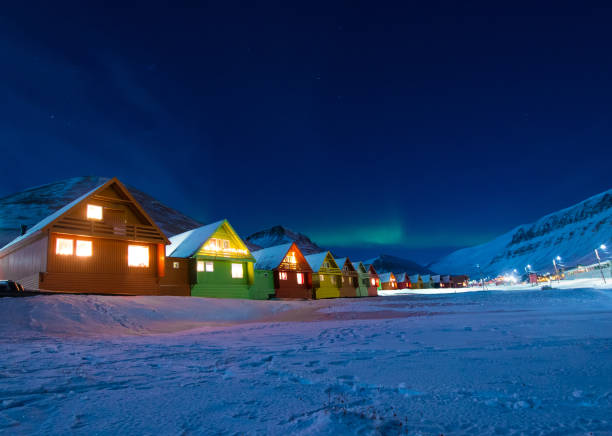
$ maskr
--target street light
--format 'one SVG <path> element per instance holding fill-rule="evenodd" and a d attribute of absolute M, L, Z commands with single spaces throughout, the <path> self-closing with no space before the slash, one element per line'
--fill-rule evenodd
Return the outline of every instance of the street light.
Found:
<path fill-rule="evenodd" d="M 594 250 L 598 263 L 598 264 L 600 271 L 604 284 L 606 284 L 606 281 L 601 264 L 600 256 L 597 248 Z M 603 243 L 600 247 L 600 249 L 605 250 L 606 247 Z"/>
<path fill-rule="evenodd" d="M 560 280 L 559 273 L 557 265 L 557 261 L 561 261 L 561 257 L 559 256 L 557 256 L 556 259 L 553 259 L 553 263 L 555 271 L 558 281 L 559 284 L 560 282 Z"/>

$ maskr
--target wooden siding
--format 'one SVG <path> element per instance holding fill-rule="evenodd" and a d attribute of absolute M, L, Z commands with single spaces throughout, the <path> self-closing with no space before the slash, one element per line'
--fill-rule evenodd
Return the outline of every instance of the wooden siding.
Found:
<path fill-rule="evenodd" d="M 191 264 L 190 259 L 180 258 L 173 258 L 169 257 L 165 259 L 165 272 L 164 276 L 160 278 L 159 282 L 161 295 L 190 296 L 191 292 L 190 280 L 191 274 L 190 268 Z M 178 268 L 175 268 L 175 263 L 178 263 Z"/>
<path fill-rule="evenodd" d="M 40 283 L 40 289 L 44 290 L 62 292 L 88 293 L 127 294 L 132 295 L 160 295 L 160 290 L 159 283 L 157 278 L 149 275 L 134 275 L 105 273 L 71 272 L 42 273 L 42 279 Z"/>
<path fill-rule="evenodd" d="M 297 276 L 298 272 L 294 271 L 281 271 L 287 275 L 287 280 L 280 280 L 280 271 L 276 271 L 274 274 L 274 280 L 276 292 L 275 295 L 278 298 L 292 298 L 311 299 L 313 298 L 312 285 L 312 273 L 308 272 L 302 272 L 304 279 L 304 284 L 297 284 Z"/>
<path fill-rule="evenodd" d="M 0 257 L 0 278 L 14 280 L 19 282 L 28 289 L 38 289 L 38 278 L 40 273 L 46 271 L 47 265 L 47 246 L 48 238 L 45 236 L 33 240 L 28 244 L 20 247 L 20 248 Z"/>
<path fill-rule="evenodd" d="M 335 274 L 326 272 L 313 273 L 312 280 L 312 284 L 314 296 L 316 299 L 333 298 L 340 298 L 340 290 L 339 288 L 341 280 L 341 275 L 338 268 L 333 268 L 339 273 Z M 322 275 L 323 281 L 319 280 Z"/>

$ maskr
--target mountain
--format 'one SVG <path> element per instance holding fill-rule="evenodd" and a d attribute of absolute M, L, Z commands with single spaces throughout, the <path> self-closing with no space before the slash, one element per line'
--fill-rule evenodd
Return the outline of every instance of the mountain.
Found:
<path fill-rule="evenodd" d="M 305 235 L 291 230 L 281 225 L 277 225 L 269 229 L 260 231 L 259 231 L 245 238 L 245 241 L 251 251 L 256 251 L 257 249 L 266 248 L 295 241 L 302 252 L 306 255 L 326 251 L 312 241 Z"/>
<path fill-rule="evenodd" d="M 48 184 L 27 189 L 21 192 L 0 198 L 0 248 L 21 234 L 19 225 L 24 224 L 30 227 L 85 193 L 106 182 L 109 178 L 93 176 L 86 177 L 75 177 Z M 147 194 L 131 187 L 127 187 L 131 193 L 163 231 L 169 236 L 200 226 L 200 223 L 159 202 Z"/>
<path fill-rule="evenodd" d="M 603 244 L 608 244 L 612 239 L 612 189 L 611 189 L 563 210 L 547 215 L 531 224 L 523 225 L 485 244 L 459 250 L 430 265 L 434 270 L 451 273 L 466 273 L 475 277 L 479 274 L 475 266 L 479 263 L 484 275 L 496 275 L 509 272 L 516 268 L 521 274 L 528 264 L 536 271 L 553 271 L 552 260 L 560 255 L 563 265 L 569 266 L 592 263 L 596 261 L 593 250 Z M 609 258 L 608 253 L 604 251 L 600 254 L 602 258 Z"/>
<path fill-rule="evenodd" d="M 363 263 L 372 263 L 377 272 L 382 273 L 390 272 L 397 273 L 408 273 L 409 275 L 416 274 L 434 274 L 432 271 L 425 267 L 412 261 L 398 257 L 383 254 L 375 258 L 366 261 Z"/>

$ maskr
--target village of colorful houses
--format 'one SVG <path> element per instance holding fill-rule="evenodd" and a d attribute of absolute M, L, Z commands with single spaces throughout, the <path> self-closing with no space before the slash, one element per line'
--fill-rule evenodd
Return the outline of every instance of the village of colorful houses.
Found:
<path fill-rule="evenodd" d="M 413 275 L 386 273 L 377 274 L 374 265 L 346 258 L 335 258 L 329 251 L 304 256 L 295 242 L 251 252 L 227 220 L 218 221 L 168 238 L 119 180 L 113 178 L 71 202 L 28 229 L 22 229 L 22 234 L 0 249 L 0 279 L 18 281 L 25 289 L 61 292 L 136 295 L 165 295 L 255 299 L 288 298 L 311 299 L 378 296 L 378 291 L 408 288 L 467 287 L 468 276 Z"/>

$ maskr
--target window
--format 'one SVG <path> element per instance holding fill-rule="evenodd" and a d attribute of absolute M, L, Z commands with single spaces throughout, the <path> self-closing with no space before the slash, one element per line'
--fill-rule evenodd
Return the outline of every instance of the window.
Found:
<path fill-rule="evenodd" d="M 336 285 L 337 283 L 337 277 L 335 276 L 331 276 L 331 281 L 333 285 Z"/>
<path fill-rule="evenodd" d="M 344 283 L 345 279 L 343 275 L 342 279 L 342 283 Z"/>
<path fill-rule="evenodd" d="M 180 267 L 180 263 L 178 262 L 173 262 L 173 268 L 175 269 L 179 269 Z"/>
<path fill-rule="evenodd" d="M 233 263 L 232 266 L 232 278 L 243 278 L 243 265 L 240 263 Z"/>
<path fill-rule="evenodd" d="M 230 247 L 230 245 L 229 240 L 223 240 L 223 248 L 225 249 L 229 249 Z"/>
<path fill-rule="evenodd" d="M 297 263 L 296 259 L 295 254 L 294 252 L 289 252 L 286 257 L 285 260 L 287 262 L 291 264 L 295 264 Z"/>
<path fill-rule="evenodd" d="M 149 267 L 149 246 L 133 245 L 128 245 L 128 266 L 137 267 Z"/>
<path fill-rule="evenodd" d="M 71 239 L 57 238 L 56 245 L 56 254 L 63 255 L 72 255 L 73 253 L 73 240 Z"/>
<path fill-rule="evenodd" d="M 87 206 L 87 219 L 102 220 L 103 216 L 103 213 L 102 208 L 103 207 L 95 205 L 89 204 Z"/>
<path fill-rule="evenodd" d="M 92 255 L 92 241 L 77 240 L 76 243 L 76 256 L 81 257 L 91 257 Z"/>
<path fill-rule="evenodd" d="M 324 275 L 319 275 L 319 279 L 321 282 L 324 281 L 325 277 Z"/>
<path fill-rule="evenodd" d="M 206 272 L 214 272 L 214 266 L 212 261 L 208 261 L 210 262 L 206 262 L 205 269 Z"/>
<path fill-rule="evenodd" d="M 197 261 L 197 271 L 200 272 L 204 272 L 205 268 L 205 264 L 204 261 Z"/>
<path fill-rule="evenodd" d="M 304 283 L 304 278 L 303 273 L 297 273 L 297 283 L 301 285 L 302 284 Z"/>
<path fill-rule="evenodd" d="M 376 286 L 376 282 L 375 278 L 371 278 L 371 284 L 372 286 Z"/>
<path fill-rule="evenodd" d="M 287 272 L 279 272 L 279 279 L 282 280 L 287 280 Z"/>
<path fill-rule="evenodd" d="M 324 265 L 323 263 L 324 268 L 330 268 L 330 263 L 328 262 L 324 262 Z"/>

